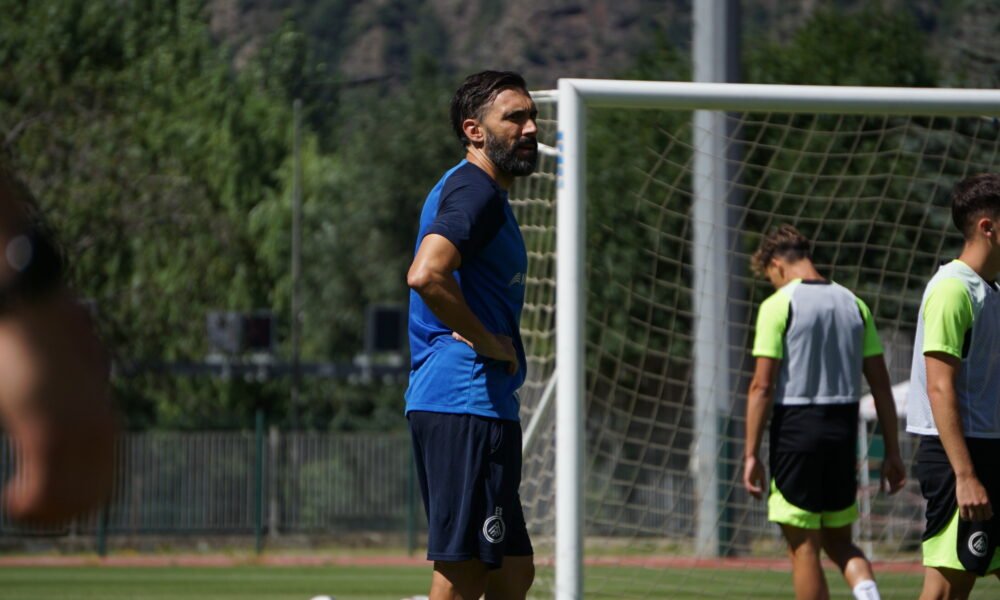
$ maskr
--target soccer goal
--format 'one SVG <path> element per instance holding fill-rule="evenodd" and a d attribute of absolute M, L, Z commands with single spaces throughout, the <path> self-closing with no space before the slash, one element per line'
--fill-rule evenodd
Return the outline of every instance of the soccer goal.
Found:
<path fill-rule="evenodd" d="M 1000 170 L 1000 91 L 676 83 L 567 79 L 554 91 L 534 93 L 540 109 L 540 141 L 557 151 L 543 152 L 538 173 L 516 184 L 511 196 L 529 252 L 529 278 L 522 327 L 529 359 L 529 379 L 522 392 L 525 444 L 522 497 L 541 569 L 531 596 L 631 598 L 788 597 L 792 585 L 778 528 L 766 521 L 766 505 L 747 496 L 740 485 L 745 393 L 753 365 L 749 354 L 757 305 L 772 291 L 768 282 L 752 278 L 747 264 L 764 231 L 780 223 L 792 223 L 813 240 L 815 259 L 822 273 L 856 292 L 873 309 L 893 383 L 905 388 L 920 295 L 939 261 L 956 256 L 961 244 L 947 208 L 951 185 L 971 173 Z M 914 481 L 892 498 L 878 492 L 881 435 L 869 411 L 862 411 L 859 471 L 861 512 L 855 538 L 876 562 L 883 598 L 912 598 L 919 588 L 919 546 L 923 505 Z M 912 439 L 901 435 L 905 460 L 912 458 Z M 844 584 L 830 576 L 832 591 Z"/>

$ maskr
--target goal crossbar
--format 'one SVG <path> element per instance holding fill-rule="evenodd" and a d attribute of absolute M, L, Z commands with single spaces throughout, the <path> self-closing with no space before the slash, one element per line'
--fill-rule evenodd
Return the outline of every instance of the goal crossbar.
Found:
<path fill-rule="evenodd" d="M 995 115 L 1000 109 L 1000 90 L 928 88 L 823 86 L 757 84 L 633 81 L 586 79 L 560 79 L 558 92 L 560 99 L 566 93 L 576 93 L 588 107 L 654 108 L 684 110 L 812 112 L 834 112 L 840 114 L 878 113 L 883 114 L 974 116 L 979 115 Z"/>

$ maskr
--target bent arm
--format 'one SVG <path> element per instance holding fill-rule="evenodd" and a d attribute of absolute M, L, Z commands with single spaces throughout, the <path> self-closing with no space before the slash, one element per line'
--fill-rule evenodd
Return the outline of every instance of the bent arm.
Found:
<path fill-rule="evenodd" d="M 423 238 L 407 275 L 407 285 L 419 294 L 421 298 L 438 319 L 470 345 L 478 354 L 511 363 L 510 370 L 515 373 L 518 367 L 517 356 L 510 339 L 490 332 L 470 308 L 453 273 L 461 264 L 461 254 L 456 246 L 446 238 L 437 234 L 429 234 Z"/>
<path fill-rule="evenodd" d="M 448 327 L 474 343 L 483 341 L 490 334 L 468 305 L 453 273 L 461 265 L 461 255 L 456 247 L 442 235 L 430 234 L 425 236 L 409 269 L 407 276 L 407 283 L 410 288 L 417 292 L 433 313 Z"/>

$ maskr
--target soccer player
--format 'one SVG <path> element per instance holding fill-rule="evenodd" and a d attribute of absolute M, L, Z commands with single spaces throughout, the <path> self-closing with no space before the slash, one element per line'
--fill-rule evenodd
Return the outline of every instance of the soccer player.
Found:
<path fill-rule="evenodd" d="M 1000 174 L 981 174 L 957 183 L 951 197 L 953 222 L 965 239 L 959 258 L 941 266 L 926 286 L 920 307 L 914 347 L 907 410 L 907 431 L 920 436 L 915 471 L 927 504 L 922 547 L 925 576 L 921 599 L 963 599 L 969 596 L 977 577 L 992 573 L 1000 575 L 1000 552 L 996 552 L 1000 523 L 991 505 L 1000 498 L 1000 343 L 1000 294 L 995 278 L 1000 268 Z"/>
<path fill-rule="evenodd" d="M 857 519 L 856 451 L 862 372 L 871 388 L 886 448 L 881 474 L 893 494 L 905 484 L 905 471 L 899 454 L 896 415 L 888 375 L 874 323 L 868 307 L 848 289 L 822 277 L 811 260 L 809 241 L 790 225 L 782 225 L 767 234 L 751 260 L 754 273 L 766 276 L 777 290 L 760 305 L 753 349 L 756 365 L 747 400 L 744 488 L 757 499 L 764 493 L 764 469 L 758 456 L 764 425 L 773 403 L 770 427 L 770 487 L 767 518 L 780 525 L 792 560 L 795 595 L 800 600 L 829 598 L 829 592 L 820 563 L 821 548 L 837 564 L 857 600 L 878 600 L 879 593 L 869 561 L 851 539 L 851 524 Z"/>
<path fill-rule="evenodd" d="M 60 257 L 37 218 L 33 218 L 34 202 L 27 188 L 0 161 L 0 423 L 12 439 L 17 455 L 17 472 L 4 488 L 5 511 L 13 517 L 40 523 L 59 523 L 100 505 L 110 493 L 113 464 L 113 450 L 116 427 L 109 396 L 108 363 L 85 309 L 73 300 L 63 283 Z"/>
<path fill-rule="evenodd" d="M 532 174 L 537 160 L 536 109 L 522 78 L 515 73 L 488 71 L 469 76 L 454 95 L 451 105 L 451 125 L 465 149 L 465 159 L 446 172 L 428 195 L 421 213 L 415 256 L 406 278 L 410 288 L 409 329 L 412 368 L 405 402 L 428 524 L 428 559 L 434 561 L 430 600 L 466 599 L 524 599 L 534 577 L 533 554 L 520 502 L 521 436 L 517 390 L 525 380 L 525 355 L 518 327 L 525 294 L 527 255 L 519 227 L 509 204 L 507 190 L 516 176 Z"/>

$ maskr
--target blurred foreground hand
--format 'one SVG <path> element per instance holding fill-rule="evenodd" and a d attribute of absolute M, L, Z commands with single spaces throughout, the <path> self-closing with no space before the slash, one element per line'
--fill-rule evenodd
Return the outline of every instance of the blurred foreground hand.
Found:
<path fill-rule="evenodd" d="M 114 446 L 117 428 L 109 394 L 109 361 L 97 338 L 88 311 L 74 301 L 68 292 L 62 289 L 14 306 L 0 314 L 0 423 L 12 439 L 17 455 L 17 471 L 2 491 L 7 514 L 16 519 L 55 525 L 97 507 L 107 500 L 111 490 Z"/>

